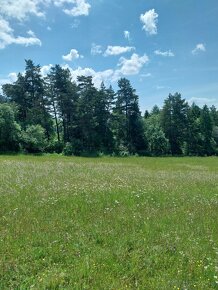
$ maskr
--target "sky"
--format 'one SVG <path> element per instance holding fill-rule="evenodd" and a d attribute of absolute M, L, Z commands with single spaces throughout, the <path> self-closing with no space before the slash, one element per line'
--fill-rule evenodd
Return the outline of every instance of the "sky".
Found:
<path fill-rule="evenodd" d="M 139 97 L 141 111 L 150 110 L 155 104 L 162 106 L 169 93 L 179 92 L 189 102 L 194 102 L 201 106 L 205 103 L 210 106 L 214 104 L 218 109 L 218 0 L 15 0 L 0 0 L 0 85 L 15 81 L 18 72 L 23 72 L 25 67 L 25 59 L 32 59 L 35 64 L 40 64 L 42 75 L 48 73 L 51 66 L 57 64 L 70 69 L 73 81 L 79 75 L 93 76 L 93 82 L 98 88 L 103 80 L 107 86 L 111 84 L 117 90 L 117 80 L 122 77 L 128 78 Z"/>

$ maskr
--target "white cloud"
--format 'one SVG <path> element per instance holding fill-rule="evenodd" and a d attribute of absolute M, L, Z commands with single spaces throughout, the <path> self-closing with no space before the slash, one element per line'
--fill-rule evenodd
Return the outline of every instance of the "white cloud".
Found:
<path fill-rule="evenodd" d="M 112 69 L 108 69 L 108 70 L 101 71 L 99 72 L 95 72 L 95 75 L 93 77 L 93 83 L 98 87 L 100 87 L 101 83 L 103 82 L 107 84 L 111 82 L 112 81 L 113 83 L 113 79 L 114 71 Z"/>
<path fill-rule="evenodd" d="M 4 85 L 4 84 L 11 83 L 11 80 L 7 78 L 4 78 L 0 79 L 0 86 Z M 0 88 L 0 94 L 2 92 L 1 87 Z"/>
<path fill-rule="evenodd" d="M 156 50 L 155 49 L 154 54 L 165 57 L 174 57 L 175 55 L 171 50 L 165 51 Z"/>
<path fill-rule="evenodd" d="M 78 59 L 80 56 L 77 50 L 75 49 L 70 49 L 72 50 L 68 53 L 70 54 L 64 55 L 62 56 L 63 60 L 68 61 L 73 61 L 74 59 Z"/>
<path fill-rule="evenodd" d="M 130 75 L 134 75 L 138 73 L 144 64 L 148 62 L 148 58 L 147 55 L 140 57 L 136 54 L 133 54 L 131 58 L 129 60 L 124 58 L 120 58 L 120 63 L 117 65 L 121 66 L 121 68 L 116 70 L 112 69 L 108 69 L 103 71 L 95 71 L 94 69 L 90 68 L 84 68 L 78 67 L 77 69 L 73 69 L 67 64 L 62 67 L 64 68 L 68 68 L 70 71 L 72 78 L 73 81 L 77 82 L 77 77 L 82 75 L 87 76 L 92 76 L 94 85 L 99 88 L 102 82 L 102 81 L 107 85 L 111 83 L 116 82 L 120 77 Z M 147 74 L 148 77 L 151 74 Z"/>
<path fill-rule="evenodd" d="M 196 47 L 192 50 L 192 54 L 197 54 L 199 52 L 205 52 L 206 50 L 206 48 L 204 44 L 202 43 L 200 43 L 196 45 Z"/>
<path fill-rule="evenodd" d="M 18 36 L 14 36 L 14 30 L 10 27 L 9 22 L 1 18 L 0 19 L 0 49 L 4 49 L 7 46 L 11 44 L 17 44 L 27 46 L 33 45 L 37 45 L 41 46 L 41 41 L 35 35 L 28 37 Z"/>
<path fill-rule="evenodd" d="M 119 66 L 121 67 L 119 71 L 121 74 L 126 75 L 133 75 L 138 74 L 140 70 L 143 66 L 144 64 L 148 63 L 149 59 L 147 55 L 145 53 L 144 55 L 140 57 L 138 54 L 134 53 L 129 60 L 123 57 L 120 58 L 118 65 Z"/>
<path fill-rule="evenodd" d="M 15 82 L 17 79 L 17 73 L 13 72 L 11 72 L 10 74 L 9 72 L 8 78 L 9 78 L 11 82 Z"/>
<path fill-rule="evenodd" d="M 40 9 L 40 5 L 44 2 L 41 0 L 1 0 L 1 7 L 0 14 L 9 18 L 15 18 L 21 21 L 25 19 L 29 15 L 35 15 L 39 17 L 45 16 L 44 15 L 44 11 L 43 13 Z"/>
<path fill-rule="evenodd" d="M 126 46 L 127 47 L 115 46 L 108 46 L 104 54 L 104 56 L 108 56 L 117 55 L 124 53 L 129 52 L 136 49 L 134 48 L 136 47 L 132 47 Z"/>
<path fill-rule="evenodd" d="M 35 37 L 35 33 L 31 30 L 30 30 L 26 32 L 28 33 L 27 34 L 32 37 Z"/>
<path fill-rule="evenodd" d="M 84 68 L 78 67 L 78 68 L 74 70 L 68 65 L 64 65 L 63 68 L 67 68 L 70 70 L 71 76 L 73 81 L 77 82 L 77 77 L 80 76 L 92 76 L 94 85 L 99 88 L 103 80 L 106 84 L 109 83 L 110 83 L 113 78 L 114 72 L 114 70 L 112 69 L 96 72 L 94 69 L 90 68 Z"/>
<path fill-rule="evenodd" d="M 143 30 L 145 30 L 149 35 L 153 35 L 157 34 L 157 27 L 158 19 L 158 15 L 155 11 L 155 9 L 152 9 L 140 15 L 140 19 L 143 24 Z"/>
<path fill-rule="evenodd" d="M 57 7 L 62 8 L 62 11 L 67 14 L 74 17 L 84 15 L 88 15 L 90 10 L 91 6 L 86 0 L 0 0 L 1 9 L 0 13 L 3 17 L 12 18 L 18 19 L 19 21 L 23 21 L 31 15 L 34 15 L 38 17 L 44 17 L 45 15 L 44 7 L 48 7 L 53 4 Z"/>
<path fill-rule="evenodd" d="M 53 65 L 51 64 L 47 65 L 45 65 L 41 67 L 41 75 L 44 77 L 48 75 L 46 74 L 48 74 L 50 70 Z"/>
<path fill-rule="evenodd" d="M 62 67 L 69 70 L 71 74 L 72 80 L 73 81 L 77 82 L 77 77 L 80 76 L 92 76 L 93 82 L 96 87 L 100 88 L 101 83 L 103 82 L 107 85 L 117 81 L 120 77 L 129 75 L 133 75 L 138 74 L 140 70 L 143 66 L 145 64 L 149 61 L 148 57 L 146 54 L 140 57 L 140 56 L 134 53 L 129 60 L 123 57 L 121 57 L 118 64 L 119 68 L 115 69 L 108 69 L 101 71 L 96 71 L 92 68 L 87 67 L 83 68 L 82 67 L 78 67 L 74 69 L 68 64 L 64 64 Z M 47 74 L 52 66 L 51 64 L 47 65 L 46 65 L 41 68 L 41 72 L 43 76 Z M 148 73 L 141 76 L 148 77 L 152 74 Z"/>
<path fill-rule="evenodd" d="M 124 36 L 129 42 L 130 40 L 130 32 L 128 31 L 124 31 Z"/>
<path fill-rule="evenodd" d="M 84 15 L 85 16 L 89 15 L 89 11 L 91 7 L 91 5 L 85 0 L 54 0 L 54 4 L 59 7 L 61 7 L 65 4 L 70 5 L 68 4 L 72 4 L 75 6 L 72 8 L 65 8 L 64 7 L 63 12 L 71 16 L 73 16 L 75 17 Z"/>
<path fill-rule="evenodd" d="M 63 12 L 71 16 L 75 16 L 88 15 L 90 10 L 91 6 L 86 0 L 0 0 L 0 49 L 4 48 L 8 45 L 13 44 L 18 44 L 26 46 L 33 45 L 41 45 L 41 41 L 36 37 L 33 31 L 29 30 L 27 33 L 29 37 L 18 36 L 14 36 L 14 31 L 11 27 L 9 21 L 13 18 L 22 22 L 28 19 L 28 17 L 33 15 L 39 17 L 45 17 L 45 7 L 49 7 L 52 5 L 54 5 L 61 8 Z M 47 30 L 52 30 L 48 25 Z"/>
<path fill-rule="evenodd" d="M 12 83 L 16 81 L 17 79 L 17 73 L 13 72 L 11 73 L 9 73 L 7 77 L 0 79 L 0 95 L 2 92 L 2 85 Z"/>
<path fill-rule="evenodd" d="M 101 45 L 97 45 L 94 43 L 92 43 L 91 50 L 91 54 L 93 55 L 102 54 L 103 50 L 102 52 L 102 46 Z"/>

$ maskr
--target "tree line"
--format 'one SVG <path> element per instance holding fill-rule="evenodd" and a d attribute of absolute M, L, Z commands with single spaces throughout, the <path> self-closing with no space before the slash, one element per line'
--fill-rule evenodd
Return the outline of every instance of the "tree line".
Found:
<path fill-rule="evenodd" d="M 107 89 L 103 82 L 98 90 L 94 85 L 91 76 L 78 76 L 77 82 L 72 82 L 70 70 L 57 65 L 52 67 L 46 77 L 42 77 L 40 66 L 34 64 L 32 60 L 26 60 L 25 73 L 19 73 L 15 82 L 3 85 L 0 97 L 0 152 L 23 152 L 34 153 L 47 152 L 51 153 L 55 152 L 67 155 L 89 155 L 110 154 L 124 156 L 133 154 L 154 156 L 169 155 L 214 155 L 218 153 L 218 112 L 215 106 L 209 108 L 205 105 L 202 109 L 194 103 L 190 106 L 179 93 L 171 94 L 165 99 L 162 109 L 155 105 L 151 111 L 146 111 L 142 116 L 139 106 L 139 98 L 129 80 L 122 78 L 118 81 L 118 89 L 116 93 L 110 85 Z"/>

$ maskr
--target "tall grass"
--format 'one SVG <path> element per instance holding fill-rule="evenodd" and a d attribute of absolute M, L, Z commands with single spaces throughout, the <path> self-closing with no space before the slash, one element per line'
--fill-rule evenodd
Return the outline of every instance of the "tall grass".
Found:
<path fill-rule="evenodd" d="M 7 156 L 0 156 L 0 289 L 203 289 L 218 289 L 218 158 L 87 158 Z"/>

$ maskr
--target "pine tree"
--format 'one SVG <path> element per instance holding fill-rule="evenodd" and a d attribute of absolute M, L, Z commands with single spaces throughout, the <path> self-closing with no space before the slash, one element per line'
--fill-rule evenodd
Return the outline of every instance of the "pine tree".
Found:
<path fill-rule="evenodd" d="M 29 103 L 27 97 L 27 95 L 25 89 L 25 79 L 23 75 L 19 73 L 18 72 L 17 80 L 12 84 L 6 84 L 2 86 L 3 93 L 7 100 L 11 103 L 15 103 L 17 106 L 18 111 L 17 114 L 18 122 L 23 126 L 21 127 L 25 127 L 28 122 L 28 117 Z"/>
<path fill-rule="evenodd" d="M 41 125 L 45 130 L 46 135 L 48 140 L 49 140 L 52 133 L 53 128 L 51 118 L 47 110 L 48 101 L 45 95 L 44 81 L 41 75 L 41 67 L 38 65 L 34 65 L 33 60 L 26 60 L 26 64 L 24 80 L 25 101 L 27 104 L 28 109 L 27 112 L 27 123 L 31 125 Z"/>
<path fill-rule="evenodd" d="M 130 153 L 134 153 L 143 151 L 146 149 L 146 145 L 143 127 L 143 123 L 139 109 L 138 101 L 138 97 L 135 93 L 135 91 L 132 87 L 129 81 L 125 78 L 121 78 L 118 82 L 119 89 L 117 93 L 117 100 L 116 105 L 115 112 L 117 119 L 117 128 L 116 135 L 118 146 L 123 145 L 128 148 Z"/>
<path fill-rule="evenodd" d="M 202 155 L 203 153 L 203 147 L 202 149 L 203 143 L 201 131 L 200 120 L 201 109 L 194 103 L 188 108 L 187 115 L 187 128 L 186 147 L 186 152 L 184 152 L 188 155 Z"/>
<path fill-rule="evenodd" d="M 212 155 L 214 152 L 214 148 L 215 144 L 214 140 L 212 136 L 213 128 L 213 124 L 209 109 L 206 104 L 202 109 L 200 117 L 200 122 L 201 132 L 203 139 L 203 153 L 207 155 Z"/>
<path fill-rule="evenodd" d="M 112 88 L 106 89 L 106 88 L 103 82 L 96 96 L 97 98 L 96 100 L 95 111 L 97 126 L 96 128 L 97 132 L 97 137 L 99 145 L 101 151 L 106 152 L 113 152 L 114 143 L 113 140 L 113 134 L 111 128 L 111 112 L 114 94 Z"/>
<path fill-rule="evenodd" d="M 182 154 L 182 148 L 186 139 L 187 127 L 187 112 L 188 106 L 184 99 L 182 99 L 180 94 L 176 93 L 173 95 L 170 94 L 168 98 L 164 101 L 164 105 L 161 114 L 161 124 L 165 134 L 170 143 L 171 153 L 174 155 Z"/>
<path fill-rule="evenodd" d="M 97 130 L 98 122 L 96 114 L 96 109 L 97 97 L 98 93 L 92 82 L 92 76 L 85 77 L 87 76 L 78 76 L 79 100 L 79 112 L 80 116 L 79 120 L 80 136 L 82 151 L 92 153 L 100 150 L 100 146 L 98 138 Z"/>
<path fill-rule="evenodd" d="M 71 77 L 69 69 L 61 68 L 58 64 L 57 66 L 52 67 L 48 76 L 48 88 L 50 92 L 49 95 L 51 109 L 54 115 L 56 129 L 57 135 L 58 140 L 60 141 L 60 133 L 62 127 L 63 129 L 63 142 L 72 142 L 73 139 L 77 137 L 78 107 L 78 97 L 77 88 L 76 84 L 71 82 Z M 61 120 L 61 127 L 59 120 Z"/>

